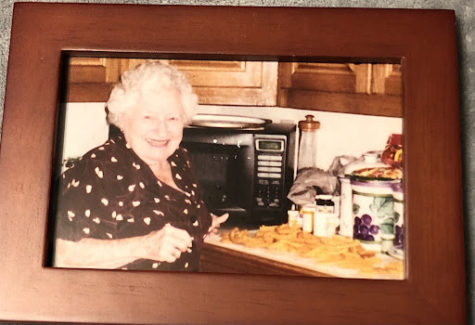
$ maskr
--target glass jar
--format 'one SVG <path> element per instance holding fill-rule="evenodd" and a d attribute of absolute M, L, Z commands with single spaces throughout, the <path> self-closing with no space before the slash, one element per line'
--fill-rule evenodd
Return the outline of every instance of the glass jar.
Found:
<path fill-rule="evenodd" d="M 300 135 L 300 140 L 298 162 L 298 171 L 299 171 L 305 168 L 317 168 L 317 131 L 320 126 L 320 122 L 315 120 L 313 115 L 305 115 L 306 120 L 299 121 L 298 125 L 301 132 Z"/>

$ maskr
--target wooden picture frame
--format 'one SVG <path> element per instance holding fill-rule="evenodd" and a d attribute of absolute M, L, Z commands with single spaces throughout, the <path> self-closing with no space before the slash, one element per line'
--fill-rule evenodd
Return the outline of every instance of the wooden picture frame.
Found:
<path fill-rule="evenodd" d="M 2 213 L 0 229 L 0 319 L 17 321 L 114 323 L 273 324 L 381 324 L 464 324 L 466 318 L 461 166 L 455 27 L 454 12 L 444 10 L 411 10 L 167 6 L 16 3 L 14 9 L 0 157 L 0 209 Z M 61 54 L 65 51 L 190 54 L 206 56 L 215 54 L 281 58 L 308 57 L 335 62 L 403 62 L 405 177 L 407 244 L 406 280 L 398 281 L 248 275 L 59 269 L 44 266 L 48 248 L 48 212 L 56 121 L 60 89 Z"/>

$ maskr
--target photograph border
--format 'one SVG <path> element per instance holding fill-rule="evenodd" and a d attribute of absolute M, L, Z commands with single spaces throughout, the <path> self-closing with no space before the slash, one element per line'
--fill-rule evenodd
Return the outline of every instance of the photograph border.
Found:
<path fill-rule="evenodd" d="M 328 8 L 126 5 L 17 3 L 14 7 L 0 154 L 0 209 L 2 213 L 0 232 L 0 302 L 0 320 L 20 321 L 149 324 L 175 324 L 182 323 L 205 324 L 237 323 L 242 324 L 381 324 L 465 324 L 466 317 L 460 133 L 455 13 L 449 10 L 371 9 Z M 403 113 L 406 237 L 406 279 L 400 281 L 320 278 L 306 277 L 107 270 L 58 269 L 44 266 L 50 243 L 48 213 L 60 100 L 62 55 L 65 51 L 136 54 L 169 53 L 210 56 L 214 54 L 245 57 L 310 58 L 331 62 L 401 62 L 403 67 Z"/>

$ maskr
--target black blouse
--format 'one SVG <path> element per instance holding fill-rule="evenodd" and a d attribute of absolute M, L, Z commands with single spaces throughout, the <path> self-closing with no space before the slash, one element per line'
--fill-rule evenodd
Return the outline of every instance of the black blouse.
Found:
<path fill-rule="evenodd" d="M 163 227 L 168 223 L 175 227 L 186 230 L 194 239 L 191 252 L 183 252 L 179 259 L 172 263 L 141 259 L 121 267 L 125 269 L 147 269 L 197 271 L 199 266 L 199 253 L 211 223 L 211 217 L 202 200 L 186 149 L 180 147 L 168 159 L 171 166 L 173 178 L 176 184 L 183 192 L 177 190 L 157 179 L 148 165 L 139 158 L 129 146 L 122 135 L 118 135 L 106 141 L 103 145 L 93 149 L 87 153 L 76 163 L 62 174 L 56 213 L 56 238 L 72 241 L 78 241 L 83 238 L 108 239 L 119 239 L 145 235 Z"/>

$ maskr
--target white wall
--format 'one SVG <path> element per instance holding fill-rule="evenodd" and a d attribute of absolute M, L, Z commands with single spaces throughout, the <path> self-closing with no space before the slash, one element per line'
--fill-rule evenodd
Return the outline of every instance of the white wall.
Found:
<path fill-rule="evenodd" d="M 108 126 L 106 121 L 105 104 L 103 103 L 68 103 L 66 107 L 65 128 L 63 152 L 63 160 L 67 158 L 75 158 L 81 156 L 91 149 L 103 143 L 108 137 Z"/>
<path fill-rule="evenodd" d="M 361 156 L 362 153 L 373 150 L 378 150 L 382 151 L 390 134 L 395 133 L 402 133 L 402 118 L 398 118 L 327 112 L 274 107 L 248 107 L 218 106 L 200 106 L 199 112 L 213 114 L 219 113 L 223 114 L 242 115 L 270 119 L 274 122 L 289 121 L 297 124 L 299 120 L 304 120 L 306 114 L 312 114 L 321 123 L 318 132 L 317 167 L 327 170 L 335 156 L 342 155 Z"/>
<path fill-rule="evenodd" d="M 310 114 L 314 115 L 321 124 L 318 133 L 317 165 L 326 171 L 336 155 L 350 155 L 359 157 L 362 153 L 372 150 L 383 150 L 389 135 L 393 133 L 402 133 L 402 118 L 394 118 L 304 110 L 274 107 L 246 107 L 224 106 L 209 106 L 201 105 L 198 113 L 242 115 L 270 119 L 274 122 L 284 121 L 295 123 L 304 119 L 305 115 Z M 82 155 L 90 149 L 104 142 L 108 135 L 108 128 L 105 118 L 104 103 L 69 103 L 67 107 L 65 144 L 63 157 L 76 157 Z"/>

